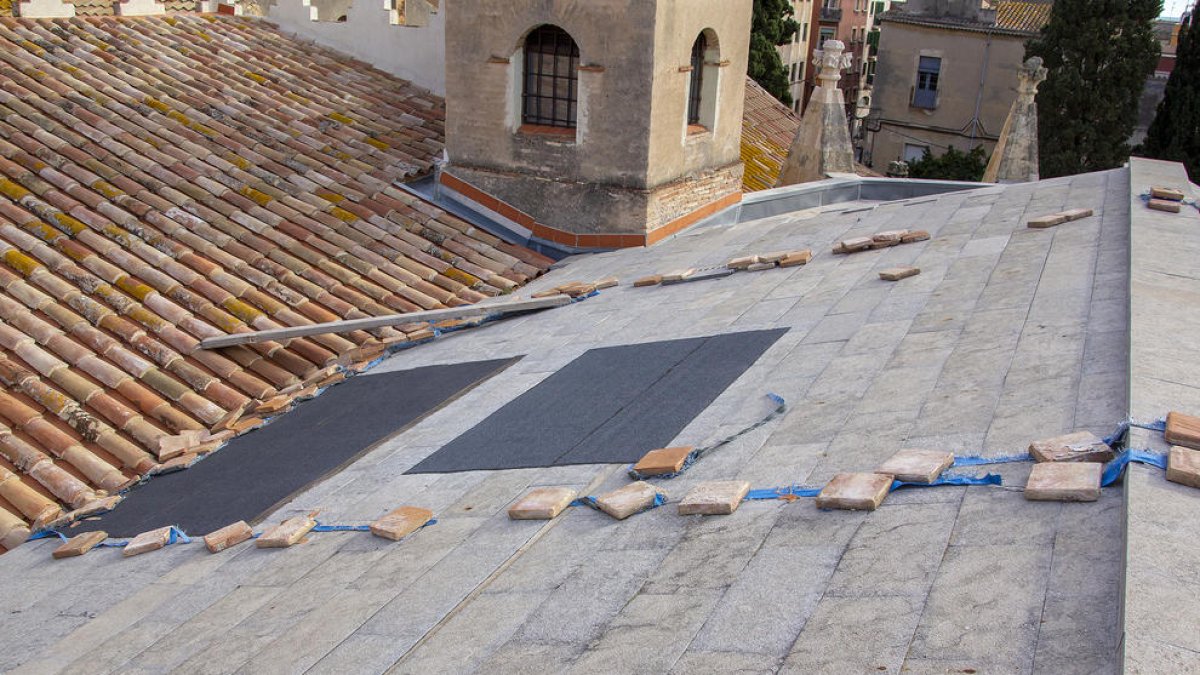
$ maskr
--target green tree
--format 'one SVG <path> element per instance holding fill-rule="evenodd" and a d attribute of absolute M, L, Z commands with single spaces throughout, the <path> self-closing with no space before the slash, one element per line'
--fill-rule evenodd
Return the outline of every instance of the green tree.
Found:
<path fill-rule="evenodd" d="M 1161 13 L 1162 0 L 1055 0 L 1050 19 L 1039 35 L 1026 45 L 1026 58 L 1039 55 L 1050 73 L 1038 92 L 1040 176 L 1046 178 L 1119 167 L 1129 157 L 1129 140 L 1136 123 L 1139 101 L 1147 77 L 1153 72 L 1160 50 L 1152 30 L 1152 21 Z"/>
<path fill-rule="evenodd" d="M 754 0 L 749 55 L 748 74 L 767 91 L 789 107 L 792 103 L 789 85 L 789 74 L 780 57 L 776 47 L 788 43 L 800 27 L 792 17 L 794 12 L 788 0 Z"/>
<path fill-rule="evenodd" d="M 1141 150 L 1146 156 L 1184 163 L 1192 181 L 1200 181 L 1200 32 L 1196 29 L 1200 20 L 1200 0 L 1190 16 L 1186 17 L 1181 27 L 1176 56 L 1176 64 L 1167 82 L 1164 97 L 1160 103 Z"/>
<path fill-rule="evenodd" d="M 961 152 L 951 145 L 944 154 L 934 157 L 927 148 L 922 159 L 909 164 L 909 177 L 914 178 L 968 181 L 980 181 L 987 166 L 988 157 L 982 147 L 977 147 L 967 152 Z"/>

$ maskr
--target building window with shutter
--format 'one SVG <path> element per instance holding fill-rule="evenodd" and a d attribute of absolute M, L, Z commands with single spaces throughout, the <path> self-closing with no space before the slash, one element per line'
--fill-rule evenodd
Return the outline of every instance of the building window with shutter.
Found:
<path fill-rule="evenodd" d="M 937 57 L 920 56 L 919 61 L 916 85 L 913 92 L 912 105 L 919 108 L 928 109 L 936 109 L 938 102 L 938 89 L 941 63 L 941 59 Z"/>

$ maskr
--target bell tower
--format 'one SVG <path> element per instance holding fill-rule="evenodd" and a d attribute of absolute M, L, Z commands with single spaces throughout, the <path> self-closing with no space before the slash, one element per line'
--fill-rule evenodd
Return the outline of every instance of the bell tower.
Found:
<path fill-rule="evenodd" d="M 446 4 L 447 163 L 440 177 L 444 186 L 535 237 L 579 248 L 648 245 L 740 200 L 742 169 L 740 143 L 752 0 L 457 0 Z"/>

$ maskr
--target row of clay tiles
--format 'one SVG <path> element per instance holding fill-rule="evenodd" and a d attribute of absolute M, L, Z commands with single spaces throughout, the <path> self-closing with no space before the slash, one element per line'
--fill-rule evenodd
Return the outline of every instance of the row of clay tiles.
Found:
<path fill-rule="evenodd" d="M 172 67 L 168 45 L 156 35 L 123 36 L 120 48 L 79 20 L 0 26 L 0 36 L 23 48 L 0 53 L 15 69 L 0 77 L 0 194 L 1 299 L 0 374 L 7 388 L 0 400 L 0 454 L 62 503 L 76 507 L 97 496 L 88 486 L 112 491 L 157 465 L 164 435 L 211 426 L 230 412 L 299 384 L 302 377 L 343 357 L 366 357 L 353 347 L 381 344 L 366 333 L 320 337 L 213 352 L 194 351 L 198 339 L 227 332 L 459 304 L 511 287 L 542 270 L 549 261 L 491 237 L 391 187 L 386 179 L 402 176 L 415 154 L 395 150 L 397 135 L 382 120 L 440 116 L 440 108 L 374 112 L 385 87 L 356 84 L 353 78 L 335 78 L 340 96 L 360 89 L 352 117 L 304 99 L 302 108 L 286 86 L 265 86 L 283 77 L 270 58 L 293 44 L 258 26 L 193 19 L 192 33 L 215 63 L 227 60 L 234 44 L 207 45 L 212 33 L 228 29 L 245 41 L 278 42 L 279 50 L 252 50 L 263 81 L 247 76 L 252 85 L 221 83 L 239 98 L 212 100 L 203 84 L 178 68 L 202 69 L 199 50 Z M 154 33 L 185 22 L 161 19 L 105 24 L 115 30 L 139 24 Z M 125 47 L 135 44 L 155 51 L 155 66 L 141 65 Z M 32 522 L 35 502 L 20 506 L 0 488 L 0 495 Z M 406 339 L 398 330 L 377 333 L 386 341 Z M 315 60 L 314 69 L 336 76 L 338 69 Z"/>
<path fill-rule="evenodd" d="M 747 77 L 740 157 L 744 163 L 743 186 L 748 191 L 756 191 L 774 187 L 800 121 L 799 117 L 749 77 Z"/>

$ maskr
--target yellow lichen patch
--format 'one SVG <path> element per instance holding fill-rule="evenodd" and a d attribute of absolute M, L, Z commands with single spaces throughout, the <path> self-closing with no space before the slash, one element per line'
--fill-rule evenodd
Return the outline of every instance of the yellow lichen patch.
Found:
<path fill-rule="evenodd" d="M 53 242 L 62 237 L 62 233 L 45 223 L 39 220 L 33 220 L 21 225 L 22 229 L 26 230 L 43 241 L 48 242 Z"/>
<path fill-rule="evenodd" d="M 358 216 L 346 210 L 336 206 L 335 206 L 330 209 L 330 214 L 339 219 L 345 222 L 353 222 L 358 219 Z"/>
<path fill-rule="evenodd" d="M 103 233 L 118 243 L 127 246 L 133 243 L 133 239 L 127 231 L 115 225 L 105 225 L 102 229 Z"/>
<path fill-rule="evenodd" d="M 45 50 L 34 42 L 26 40 L 19 43 L 21 47 L 39 56 L 45 53 Z"/>
<path fill-rule="evenodd" d="M 264 316 L 263 312 L 236 298 L 230 298 L 221 303 L 221 306 L 229 312 L 247 324 L 251 324 L 256 320 Z"/>
<path fill-rule="evenodd" d="M 216 136 L 217 132 L 213 129 L 197 122 L 191 122 L 187 124 L 188 128 L 201 134 L 209 137 Z"/>
<path fill-rule="evenodd" d="M 238 193 L 254 201 L 261 206 L 265 206 L 273 200 L 271 196 L 255 189 L 249 186 L 245 186 L 238 190 Z"/>
<path fill-rule="evenodd" d="M 69 215 L 60 212 L 52 214 L 48 217 L 61 228 L 69 231 L 72 235 L 76 235 L 83 231 L 88 229 L 87 225 L 75 218 Z"/>
<path fill-rule="evenodd" d="M 327 116 L 333 120 L 343 124 L 353 124 L 354 120 L 349 117 L 336 112 L 331 113 Z"/>
<path fill-rule="evenodd" d="M 252 163 L 234 152 L 230 151 L 221 156 L 221 157 L 241 170 L 246 170 L 252 167 Z"/>
<path fill-rule="evenodd" d="M 197 31 L 196 34 L 200 37 L 206 41 L 212 41 L 213 39 L 207 32 L 203 31 Z"/>
<path fill-rule="evenodd" d="M 154 313 L 141 306 L 131 306 L 125 315 L 142 325 L 156 332 L 168 327 L 170 324 Z"/>
<path fill-rule="evenodd" d="M 215 324 L 218 328 L 228 333 L 236 333 L 243 324 L 232 316 L 222 314 L 218 315 L 205 316 L 210 321 Z"/>
<path fill-rule="evenodd" d="M 317 188 L 314 192 L 315 195 L 329 202 L 338 203 L 344 200 L 344 196 L 323 188 Z"/>
<path fill-rule="evenodd" d="M 389 149 L 390 147 L 388 144 L 372 137 L 369 137 L 365 139 L 367 143 L 378 149 L 385 150 Z"/>
<path fill-rule="evenodd" d="M 119 288 L 143 303 L 147 297 L 156 290 L 145 283 L 140 282 L 129 276 L 125 275 L 116 282 Z"/>
<path fill-rule="evenodd" d="M 470 287 L 474 286 L 481 282 L 478 278 L 464 271 L 452 267 L 443 272 L 444 276 Z"/>
<path fill-rule="evenodd" d="M 40 262 L 14 249 L 11 249 L 4 252 L 3 259 L 8 266 L 27 277 L 43 266 Z"/>
<path fill-rule="evenodd" d="M 94 190 L 107 198 L 111 199 L 126 194 L 122 190 L 104 180 L 98 180 L 89 186 Z"/>
<path fill-rule="evenodd" d="M 260 84 L 263 84 L 267 82 L 267 78 L 263 76 L 253 72 L 249 71 L 244 71 L 244 76 Z"/>
<path fill-rule="evenodd" d="M 162 20 L 169 25 L 174 26 L 177 24 L 177 19 L 171 16 L 167 16 Z"/>
<path fill-rule="evenodd" d="M 193 123 L 185 114 L 174 110 L 171 110 L 166 113 L 167 117 L 187 126 Z"/>
<path fill-rule="evenodd" d="M 0 193 L 8 197 L 14 201 L 18 201 L 32 194 L 31 192 L 22 186 L 6 178 L 0 177 Z"/>
<path fill-rule="evenodd" d="M 161 113 L 166 114 L 170 112 L 171 108 L 164 103 L 152 97 L 145 97 L 142 102 L 149 107 Z"/>
<path fill-rule="evenodd" d="M 347 161 L 353 159 L 353 156 L 343 151 L 339 151 L 335 150 L 331 154 L 338 159 L 343 161 Z"/>

